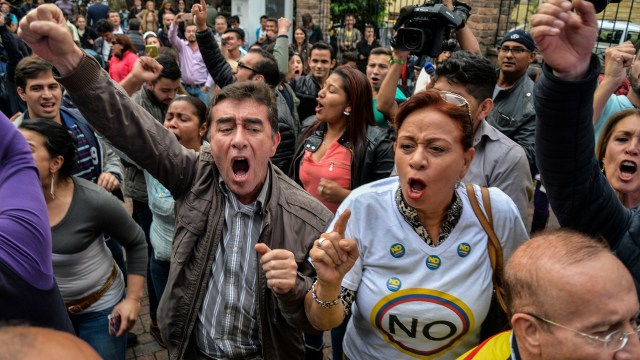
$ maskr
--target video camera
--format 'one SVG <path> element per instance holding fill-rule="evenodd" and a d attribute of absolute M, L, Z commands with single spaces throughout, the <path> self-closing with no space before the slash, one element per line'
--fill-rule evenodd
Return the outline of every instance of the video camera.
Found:
<path fill-rule="evenodd" d="M 594 5 L 595 11 L 597 13 L 604 11 L 608 4 L 613 3 L 619 3 L 622 1 L 620 0 L 586 0 L 590 2 Z"/>
<path fill-rule="evenodd" d="M 427 0 L 423 5 L 419 6 L 412 5 L 403 7 L 400 11 L 399 17 L 394 27 L 396 34 L 392 42 L 392 46 L 399 50 L 406 50 L 418 56 L 427 55 L 433 57 L 437 57 L 441 52 L 443 41 L 449 39 L 451 35 L 451 30 L 455 30 L 463 28 L 470 15 L 471 7 L 460 1 L 454 1 L 454 8 L 452 11 L 444 5 L 441 0 Z"/>

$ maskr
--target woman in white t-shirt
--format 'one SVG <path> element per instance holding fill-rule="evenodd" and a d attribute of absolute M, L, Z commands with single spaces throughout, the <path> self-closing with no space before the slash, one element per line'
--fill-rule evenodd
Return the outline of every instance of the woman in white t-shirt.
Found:
<path fill-rule="evenodd" d="M 354 190 L 338 208 L 337 217 L 309 253 L 319 276 L 307 297 L 305 307 L 310 321 L 317 329 L 329 329 L 339 324 L 347 313 L 352 313 L 343 348 L 346 356 L 353 360 L 377 358 L 397 359 L 404 358 L 454 359 L 478 343 L 480 327 L 488 312 L 492 293 L 492 271 L 487 251 L 487 236 L 470 205 L 469 196 L 480 196 L 480 188 L 475 187 L 476 194 L 468 195 L 465 187 L 460 184 L 473 158 L 473 133 L 468 104 L 464 98 L 453 93 L 428 90 L 414 96 L 401 106 L 396 116 L 397 141 L 395 145 L 395 160 L 399 176 L 373 182 Z M 507 195 L 492 187 L 490 193 L 494 228 L 507 259 L 519 244 L 527 239 L 527 233 L 516 207 Z"/>

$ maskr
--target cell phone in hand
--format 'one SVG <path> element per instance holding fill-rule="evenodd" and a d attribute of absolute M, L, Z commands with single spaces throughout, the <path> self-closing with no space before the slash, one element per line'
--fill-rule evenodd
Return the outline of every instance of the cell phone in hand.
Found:
<path fill-rule="evenodd" d="M 180 20 L 183 21 L 191 21 L 193 18 L 193 14 L 191 13 L 184 13 L 180 16 Z"/>
<path fill-rule="evenodd" d="M 145 54 L 150 57 L 154 58 L 158 56 L 158 47 L 155 45 L 146 45 L 145 48 Z"/>
<path fill-rule="evenodd" d="M 109 335 L 111 336 L 115 336 L 118 332 L 121 325 L 121 316 L 119 313 L 115 312 L 109 315 L 108 314 L 109 326 Z"/>

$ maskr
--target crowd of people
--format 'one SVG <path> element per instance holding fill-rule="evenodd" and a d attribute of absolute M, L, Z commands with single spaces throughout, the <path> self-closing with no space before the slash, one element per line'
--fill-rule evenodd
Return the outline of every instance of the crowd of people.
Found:
<path fill-rule="evenodd" d="M 0 128 L 0 296 L 0 342 L 10 355 L 49 351 L 51 357 L 125 359 L 125 347 L 137 341 L 131 331 L 139 314 L 145 285 L 149 296 L 150 332 L 172 359 L 323 359 L 323 332 L 331 331 L 332 359 L 416 358 L 545 360 L 558 359 L 637 359 L 640 353 L 640 220 L 636 207 L 640 202 L 640 46 L 629 42 L 607 49 L 603 65 L 593 52 L 597 31 L 594 6 L 584 0 L 551 0 L 539 6 L 530 32 L 520 29 L 507 32 L 499 43 L 497 65 L 482 55 L 478 40 L 464 23 L 456 29 L 438 57 L 420 60 L 405 50 L 381 47 L 372 24 L 357 25 L 355 14 L 345 14 L 342 28 L 326 36 L 308 13 L 297 28 L 289 19 L 262 16 L 255 32 L 243 29 L 238 16 L 225 17 L 203 0 L 188 9 L 185 1 L 135 1 L 133 8 L 114 9 L 97 0 L 83 10 L 66 0 L 40 5 L 28 0 L 19 9 L 3 2 L 0 29 L 6 66 Z M 562 228 L 545 231 L 551 207 Z M 408 72 L 419 81 L 406 82 Z"/>

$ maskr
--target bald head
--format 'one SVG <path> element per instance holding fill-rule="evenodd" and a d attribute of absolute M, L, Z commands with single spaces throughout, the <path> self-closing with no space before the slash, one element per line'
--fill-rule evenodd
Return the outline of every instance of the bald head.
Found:
<path fill-rule="evenodd" d="M 618 270 L 631 281 L 631 277 L 621 263 L 610 251 L 605 243 L 581 233 L 566 229 L 560 229 L 540 234 L 523 244 L 511 257 L 505 268 L 505 283 L 508 295 L 508 307 L 512 312 L 526 312 L 534 308 L 538 310 L 543 310 L 548 306 L 554 307 L 558 304 L 549 303 L 549 297 L 570 285 L 580 285 L 589 286 L 589 284 L 576 284 L 581 279 L 575 278 L 575 272 L 583 272 L 583 267 L 592 268 L 599 272 L 602 265 L 599 261 L 605 261 L 607 265 Z"/>
<path fill-rule="evenodd" d="M 628 332 L 634 330 L 640 307 L 634 283 L 630 273 L 620 260 L 612 254 L 605 243 L 580 233 L 564 229 L 539 234 L 521 246 L 511 257 L 505 268 L 505 286 L 507 290 L 507 301 L 514 333 L 523 360 L 544 360 L 561 359 L 566 360 L 605 359 L 602 344 L 595 344 L 580 336 L 576 336 L 575 331 L 602 336 L 618 331 Z M 637 358 L 631 355 L 640 353 L 640 342 L 637 336 L 631 336 L 625 348 L 615 353 L 617 359 Z"/>
<path fill-rule="evenodd" d="M 25 326 L 8 326 L 0 328 L 0 360 L 20 359 L 25 360 L 33 360 L 45 358 L 53 360 L 87 360 L 100 359 L 100 357 L 88 344 L 79 338 L 65 332 L 44 328 Z"/>

